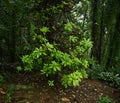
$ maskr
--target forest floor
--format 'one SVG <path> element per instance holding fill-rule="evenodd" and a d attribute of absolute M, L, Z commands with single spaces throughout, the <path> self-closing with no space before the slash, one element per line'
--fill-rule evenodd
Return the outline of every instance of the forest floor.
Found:
<path fill-rule="evenodd" d="M 104 82 L 98 80 L 94 80 L 86 79 L 82 81 L 78 87 L 70 87 L 66 89 L 59 84 L 57 84 L 53 87 L 48 86 L 47 80 L 46 79 L 42 77 L 40 79 L 39 75 L 34 75 L 27 74 L 23 75 L 14 75 L 11 77 L 7 76 L 12 80 L 4 84 L 3 88 L 0 88 L 0 103 L 6 103 L 6 101 L 10 101 L 7 103 L 98 103 L 98 98 L 107 96 L 111 98 L 116 102 L 114 103 L 120 103 L 120 90 L 111 87 Z M 104 102 L 107 103 L 109 102 Z"/>

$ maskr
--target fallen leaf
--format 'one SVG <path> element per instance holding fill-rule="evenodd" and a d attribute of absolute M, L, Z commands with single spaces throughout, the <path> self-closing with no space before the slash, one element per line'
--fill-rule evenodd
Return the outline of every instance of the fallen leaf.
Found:
<path fill-rule="evenodd" d="M 65 97 L 61 98 L 62 101 L 66 103 L 70 102 L 70 99 L 69 99 Z"/>
<path fill-rule="evenodd" d="M 2 95 L 7 94 L 5 92 L 1 87 L 0 90 L 0 94 L 4 94 Z"/>

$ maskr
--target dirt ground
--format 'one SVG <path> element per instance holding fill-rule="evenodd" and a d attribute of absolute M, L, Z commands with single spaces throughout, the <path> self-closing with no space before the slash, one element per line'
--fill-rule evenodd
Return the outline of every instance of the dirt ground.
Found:
<path fill-rule="evenodd" d="M 111 98 L 116 102 L 114 103 L 120 103 L 120 90 L 113 88 L 109 86 L 105 83 L 101 81 L 96 80 L 92 80 L 88 79 L 82 81 L 78 87 L 71 87 L 66 89 L 59 84 L 57 84 L 53 87 L 49 87 L 46 79 L 37 77 L 36 75 L 18 76 L 14 76 L 13 80 L 12 80 L 6 84 L 5 83 L 5 88 L 0 88 L 0 103 L 38 103 L 98 103 L 98 98 L 103 96 L 107 96 Z"/>

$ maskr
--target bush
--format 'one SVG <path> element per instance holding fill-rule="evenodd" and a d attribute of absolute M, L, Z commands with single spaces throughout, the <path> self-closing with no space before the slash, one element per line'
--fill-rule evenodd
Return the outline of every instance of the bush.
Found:
<path fill-rule="evenodd" d="M 114 86 L 118 88 L 120 88 L 120 78 L 119 74 L 115 74 L 111 72 L 102 72 L 100 73 L 98 78 L 106 81 Z"/>
<path fill-rule="evenodd" d="M 106 96 L 104 97 L 99 97 L 98 99 L 98 103 L 114 103 L 112 99 L 110 97 Z"/>
<path fill-rule="evenodd" d="M 91 79 L 96 79 L 103 80 L 109 83 L 109 84 L 118 88 L 120 88 L 120 75 L 119 74 L 115 74 L 115 73 L 111 71 L 107 71 L 99 65 L 94 63 L 93 63 L 92 67 L 93 68 L 88 70 L 88 74 Z"/>
<path fill-rule="evenodd" d="M 56 73 L 61 79 L 62 85 L 66 86 L 64 87 L 73 86 L 78 86 L 82 78 L 86 78 L 87 76 L 85 69 L 88 68 L 89 64 L 87 59 L 86 58 L 87 55 L 89 55 L 89 50 L 91 49 L 92 45 L 91 41 L 90 40 L 85 38 L 81 39 L 80 39 L 76 36 L 68 36 L 68 39 L 65 40 L 69 43 L 64 45 L 65 49 L 64 53 L 62 50 L 61 51 L 58 44 L 54 42 L 49 42 L 49 41 L 46 36 L 46 33 L 49 33 L 50 31 L 48 27 L 44 27 L 39 29 L 41 33 L 41 35 L 37 35 L 35 32 L 33 37 L 34 41 L 39 41 L 39 46 L 36 46 L 31 53 L 22 57 L 22 61 L 24 64 L 24 70 L 27 71 L 32 71 L 36 69 L 37 67 L 37 70 L 40 70 L 41 74 L 45 75 L 47 77 L 54 75 L 56 76 Z M 71 22 L 68 26 L 68 24 L 65 25 L 65 29 L 70 32 L 73 30 L 71 30 L 73 25 Z M 17 67 L 18 71 L 22 70 L 22 68 L 21 67 Z M 47 83 L 50 84 L 51 84 L 51 82 Z M 53 86 L 53 81 L 52 84 Z"/>
<path fill-rule="evenodd" d="M 0 76 L 0 83 L 3 83 L 5 81 L 3 76 L 1 74 Z"/>
<path fill-rule="evenodd" d="M 92 65 L 91 69 L 89 69 L 87 70 L 88 74 L 91 79 L 99 79 L 99 74 L 103 72 L 104 72 L 104 70 L 99 64 L 93 63 L 92 64 Z"/>

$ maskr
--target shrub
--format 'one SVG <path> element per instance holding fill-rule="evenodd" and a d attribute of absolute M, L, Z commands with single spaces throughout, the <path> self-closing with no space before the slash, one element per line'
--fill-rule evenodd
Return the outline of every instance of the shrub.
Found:
<path fill-rule="evenodd" d="M 104 71 L 106 70 L 99 65 L 94 63 L 93 62 L 92 69 L 87 70 L 88 72 L 89 77 L 92 79 L 96 79 L 103 80 L 109 83 L 109 84 L 118 88 L 120 88 L 120 75 L 119 74 L 115 74 L 115 72 L 109 71 Z"/>
<path fill-rule="evenodd" d="M 118 88 L 120 88 L 120 78 L 119 74 L 115 74 L 111 72 L 102 72 L 100 73 L 98 78 L 106 81 L 109 83 L 110 83 L 114 86 Z"/>
<path fill-rule="evenodd" d="M 0 87 L 4 87 L 4 85 L 5 79 L 3 75 L 0 75 Z"/>
<path fill-rule="evenodd" d="M 73 36 L 73 35 L 68 36 L 65 42 L 63 42 L 64 44 L 64 53 L 61 49 L 60 51 L 59 43 L 58 45 L 55 41 L 51 42 L 49 40 L 47 37 L 47 33 L 50 33 L 50 31 L 48 27 L 43 27 L 39 29 L 39 31 L 41 34 L 39 35 L 35 33 L 35 29 L 34 30 L 33 40 L 35 41 L 39 41 L 39 45 L 35 46 L 35 47 L 31 53 L 23 56 L 22 59 L 23 64 L 24 62 L 24 70 L 27 71 L 32 71 L 36 69 L 37 67 L 37 70 L 40 70 L 41 74 L 45 75 L 47 77 L 54 75 L 56 76 L 56 73 L 61 79 L 62 85 L 66 86 L 64 87 L 73 86 L 78 86 L 82 78 L 86 78 L 87 76 L 85 69 L 88 68 L 89 64 L 87 58 L 86 58 L 89 54 L 89 52 L 92 46 L 92 42 L 88 39 L 85 38 L 85 37 L 81 39 L 77 36 Z M 65 25 L 64 30 L 65 28 L 64 33 L 71 32 L 75 25 L 73 23 L 69 23 Z M 19 71 L 23 69 L 20 66 L 16 69 Z M 50 80 L 48 84 L 53 86 L 54 85 L 52 81 L 51 83 Z M 35 28 L 35 26 L 31 26 Z M 66 43 L 67 40 L 67 45 Z"/>
<path fill-rule="evenodd" d="M 104 97 L 99 97 L 98 99 L 98 103 L 114 103 L 112 99 L 110 97 L 106 96 Z"/>
<path fill-rule="evenodd" d="M 90 70 L 89 68 L 87 71 L 89 75 L 90 78 L 93 79 L 99 79 L 99 74 L 103 72 L 104 72 L 104 70 L 99 64 L 93 63 L 92 62 L 92 66 Z"/>
<path fill-rule="evenodd" d="M 1 74 L 0 76 L 0 83 L 3 83 L 4 82 L 4 78 Z"/>

